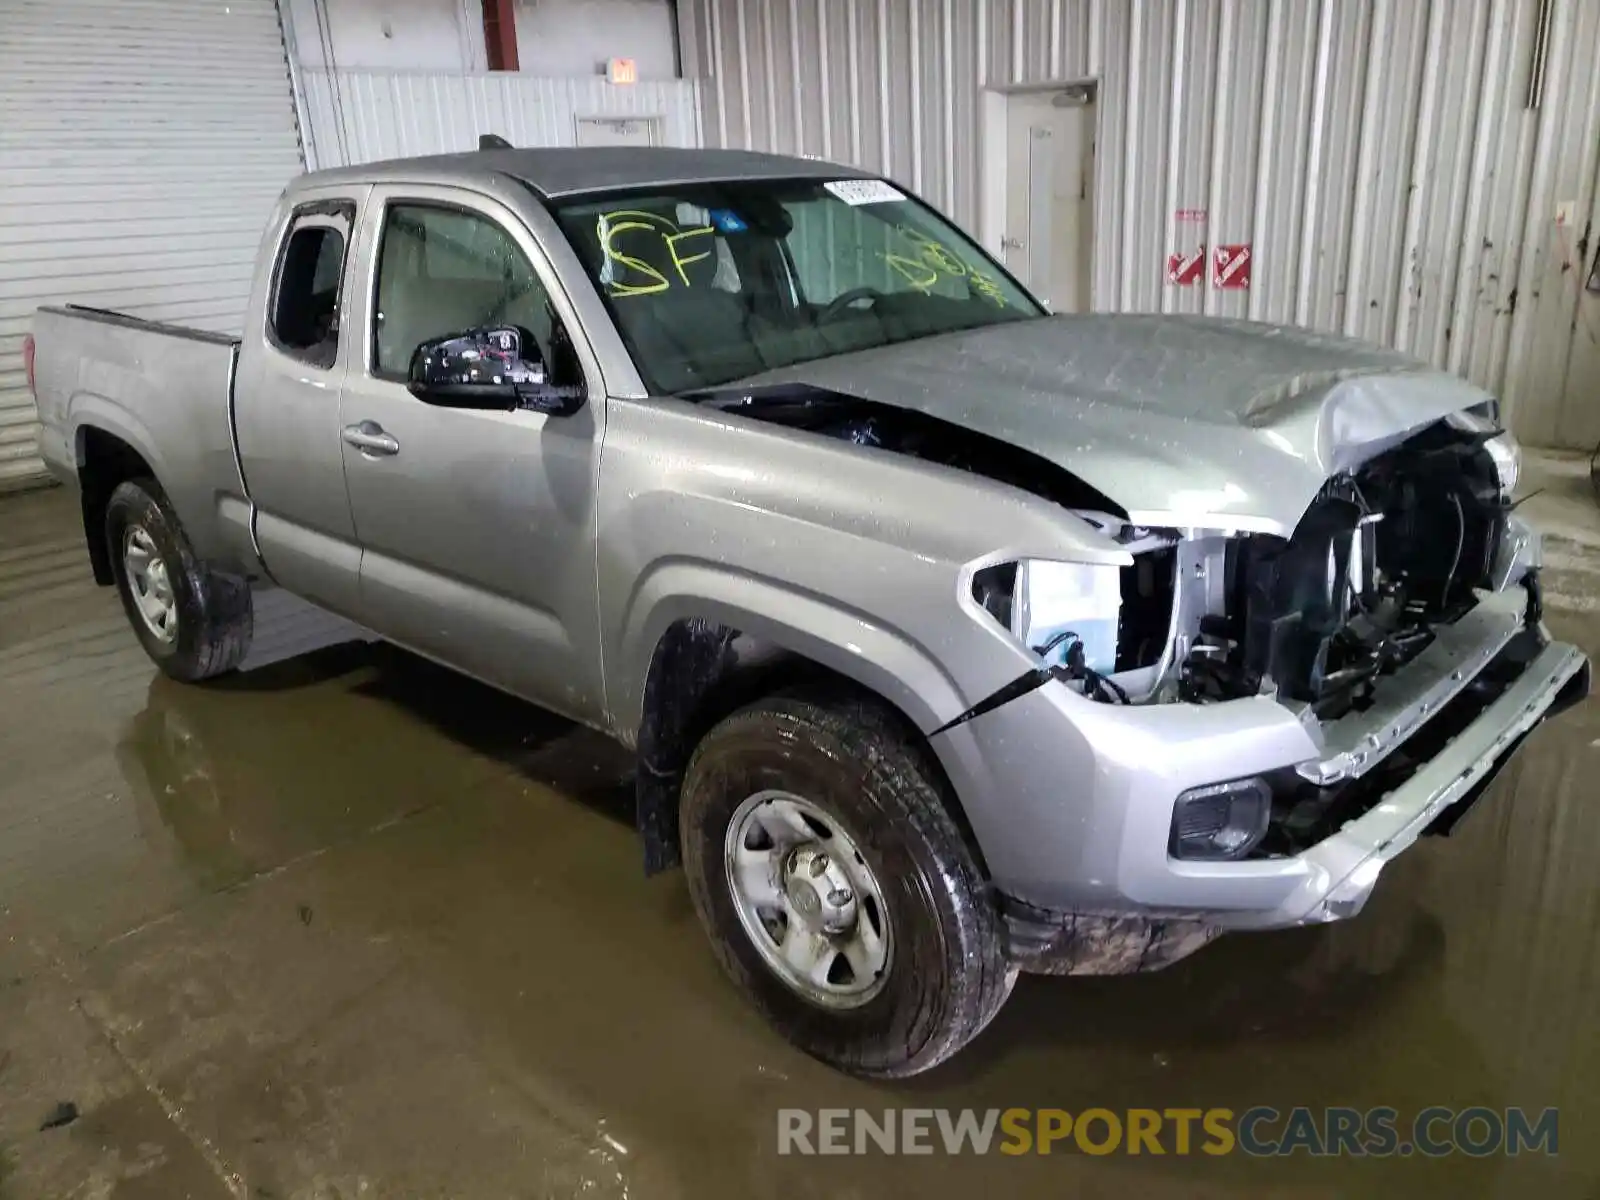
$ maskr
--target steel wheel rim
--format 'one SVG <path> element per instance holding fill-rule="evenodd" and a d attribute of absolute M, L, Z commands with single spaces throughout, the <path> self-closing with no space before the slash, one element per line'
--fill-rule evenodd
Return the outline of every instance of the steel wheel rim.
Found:
<path fill-rule="evenodd" d="M 177 602 L 165 562 L 148 531 L 142 526 L 136 524 L 126 527 L 123 537 L 123 560 L 129 591 L 140 619 L 150 634 L 165 645 L 176 641 L 178 630 Z"/>
<path fill-rule="evenodd" d="M 894 941 L 882 889 L 855 842 L 834 816 L 813 802 L 782 790 L 767 790 L 750 795 L 735 810 L 725 838 L 725 866 L 729 892 L 746 935 L 773 973 L 796 993 L 821 1008 L 855 1009 L 873 1000 L 887 981 Z"/>

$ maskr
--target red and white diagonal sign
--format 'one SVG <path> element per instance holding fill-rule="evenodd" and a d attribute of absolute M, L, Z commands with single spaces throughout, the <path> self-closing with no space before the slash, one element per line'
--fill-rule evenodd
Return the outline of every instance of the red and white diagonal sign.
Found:
<path fill-rule="evenodd" d="M 1200 244 L 1192 254 L 1177 253 L 1169 255 L 1167 277 L 1169 283 L 1184 286 L 1201 283 L 1206 255 L 1206 247 Z"/>
<path fill-rule="evenodd" d="M 1219 245 L 1215 248 L 1214 260 L 1213 286 L 1220 289 L 1249 289 L 1250 282 L 1252 253 L 1250 243 L 1249 244 Z"/>

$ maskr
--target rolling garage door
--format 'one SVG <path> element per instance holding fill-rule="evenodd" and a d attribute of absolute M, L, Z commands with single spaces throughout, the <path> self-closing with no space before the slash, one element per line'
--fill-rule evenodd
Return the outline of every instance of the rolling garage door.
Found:
<path fill-rule="evenodd" d="M 273 0 L 0 0 L 0 488 L 40 475 L 36 414 L 25 380 L 20 347 L 34 309 L 42 304 L 79 303 L 226 332 L 237 332 L 246 305 L 257 242 L 277 195 L 303 165 L 279 14 Z"/>

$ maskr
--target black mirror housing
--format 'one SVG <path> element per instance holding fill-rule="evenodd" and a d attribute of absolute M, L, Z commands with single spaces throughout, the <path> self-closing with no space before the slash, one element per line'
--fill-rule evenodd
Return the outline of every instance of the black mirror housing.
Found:
<path fill-rule="evenodd" d="M 536 340 L 528 330 L 517 326 L 496 326 L 471 329 L 421 343 L 413 353 L 408 374 L 408 391 L 425 402 L 443 407 L 506 411 L 521 409 L 565 416 L 580 408 L 584 400 L 584 388 L 552 385 L 546 381 L 546 368 Z"/>

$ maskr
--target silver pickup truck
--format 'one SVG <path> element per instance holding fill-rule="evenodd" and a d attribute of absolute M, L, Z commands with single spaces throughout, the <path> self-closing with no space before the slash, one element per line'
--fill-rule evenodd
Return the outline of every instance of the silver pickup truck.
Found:
<path fill-rule="evenodd" d="M 945 1060 L 994 1018 L 1019 972 L 1118 973 L 1163 967 L 1225 932 L 1340 920 L 1360 910 L 1383 867 L 1424 833 L 1452 825 L 1536 724 L 1588 693 L 1589 662 L 1541 625 L 1538 537 L 1511 510 L 1519 457 L 1490 395 L 1397 353 L 1301 331 L 1231 321 L 1149 316 L 1051 316 L 971 238 L 891 182 L 839 165 L 741 152 L 498 149 L 310 174 L 288 187 L 265 233 L 242 336 L 229 339 L 82 308 L 43 308 L 36 319 L 35 386 L 52 469 L 78 490 L 95 578 L 119 588 L 135 633 L 163 671 L 193 681 L 235 668 L 249 645 L 254 588 L 280 586 L 417 652 L 611 735 L 638 751 L 637 820 L 650 870 L 682 863 L 697 911 L 728 974 L 777 1028 L 810 1054 L 862 1075 L 910 1075 Z"/>

